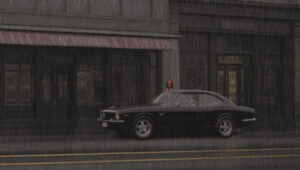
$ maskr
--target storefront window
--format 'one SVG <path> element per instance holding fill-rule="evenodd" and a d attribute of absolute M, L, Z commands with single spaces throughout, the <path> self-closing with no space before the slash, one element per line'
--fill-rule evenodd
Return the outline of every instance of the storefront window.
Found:
<path fill-rule="evenodd" d="M 103 75 L 102 71 L 98 70 L 89 69 L 86 67 L 85 69 L 81 68 L 81 69 L 77 71 L 77 101 L 78 105 L 87 105 L 102 104 L 103 82 Z"/>
<path fill-rule="evenodd" d="M 51 98 L 51 84 L 50 73 L 46 73 L 48 74 L 44 74 L 43 77 L 42 83 L 43 89 L 43 101 L 46 102 L 50 102 Z"/>
<path fill-rule="evenodd" d="M 93 100 L 93 92 L 92 81 L 93 81 L 91 73 L 86 71 L 81 71 L 77 72 L 77 94 L 78 104 L 80 105 L 92 104 Z"/>
<path fill-rule="evenodd" d="M 30 65 L 20 64 L 5 64 L 4 69 L 5 67 L 5 104 L 8 105 L 22 105 L 31 104 L 32 93 L 31 88 L 31 78 L 32 80 L 31 73 L 31 67 Z"/>

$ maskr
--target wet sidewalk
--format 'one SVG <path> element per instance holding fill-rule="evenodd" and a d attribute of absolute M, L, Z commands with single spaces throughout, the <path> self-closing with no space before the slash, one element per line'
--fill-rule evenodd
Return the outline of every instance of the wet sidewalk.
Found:
<path fill-rule="evenodd" d="M 75 134 L 43 135 L 23 135 L 15 136 L 9 135 L 0 137 L 0 154 L 21 154 L 68 153 L 76 153 L 99 152 L 112 152 L 135 151 L 145 151 L 168 150 L 191 150 L 210 149 L 255 148 L 265 147 L 269 148 L 292 147 L 290 148 L 300 147 L 300 132 L 296 130 L 290 131 L 242 131 L 244 130 L 237 131 L 233 137 L 225 139 L 211 135 L 195 136 L 161 136 L 146 140 L 141 140 L 130 138 L 120 138 L 113 130 L 100 129 L 97 134 L 95 131 L 88 131 Z"/>

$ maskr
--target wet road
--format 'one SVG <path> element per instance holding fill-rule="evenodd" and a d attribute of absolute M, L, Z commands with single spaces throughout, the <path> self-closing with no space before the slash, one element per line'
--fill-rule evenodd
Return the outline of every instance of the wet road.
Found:
<path fill-rule="evenodd" d="M 0 169 L 68 169 L 72 170 L 77 169 L 126 169 L 130 170 L 139 169 L 216 169 L 228 169 L 232 170 L 249 169 L 270 169 L 274 170 L 278 169 L 299 169 L 300 165 L 300 147 L 272 148 L 268 148 L 236 149 L 186 150 L 172 150 L 150 151 L 124 152 L 94 152 L 88 153 L 40 154 L 0 155 Z"/>
<path fill-rule="evenodd" d="M 253 132 L 249 131 L 241 132 L 237 131 L 236 135 L 230 138 L 224 139 L 210 135 L 182 135 L 156 137 L 148 140 L 140 140 L 129 138 L 121 138 L 111 131 L 104 131 L 107 133 L 63 136 L 27 136 L 23 137 L 19 136 L 14 137 L 4 136 L 0 139 L 0 169 L 9 170 L 51 170 L 55 169 L 62 170 L 103 170 L 107 169 L 118 170 L 182 170 L 216 169 L 227 170 L 254 170 L 262 169 L 279 170 L 300 169 L 300 134 L 298 131 L 284 132 L 261 132 L 257 131 Z"/>

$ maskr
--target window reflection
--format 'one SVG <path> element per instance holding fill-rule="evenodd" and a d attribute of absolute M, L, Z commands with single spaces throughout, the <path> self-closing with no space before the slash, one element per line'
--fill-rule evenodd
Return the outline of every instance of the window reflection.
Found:
<path fill-rule="evenodd" d="M 6 64 L 4 65 L 5 73 L 5 104 L 8 105 L 16 105 L 31 104 L 32 88 L 31 65 L 21 64 Z"/>

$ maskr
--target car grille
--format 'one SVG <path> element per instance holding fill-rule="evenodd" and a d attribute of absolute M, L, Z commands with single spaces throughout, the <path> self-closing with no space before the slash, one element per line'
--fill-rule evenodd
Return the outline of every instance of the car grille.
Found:
<path fill-rule="evenodd" d="M 115 120 L 116 118 L 116 113 L 112 112 L 101 112 L 102 118 L 104 120 Z"/>

